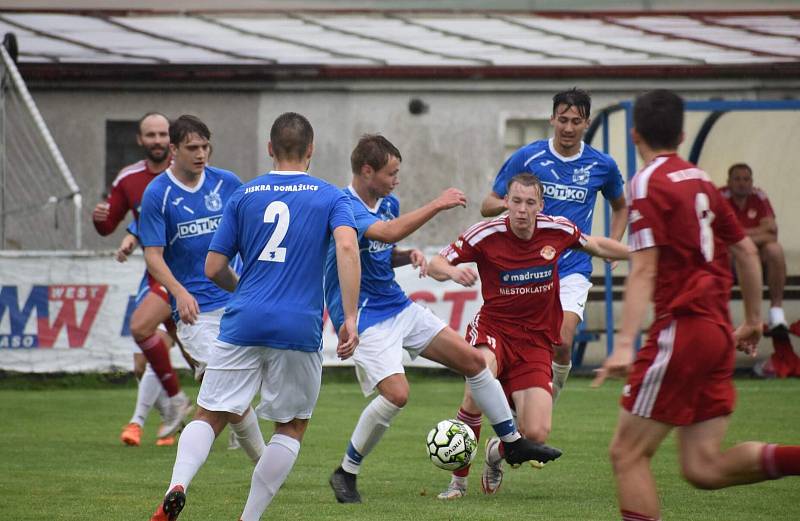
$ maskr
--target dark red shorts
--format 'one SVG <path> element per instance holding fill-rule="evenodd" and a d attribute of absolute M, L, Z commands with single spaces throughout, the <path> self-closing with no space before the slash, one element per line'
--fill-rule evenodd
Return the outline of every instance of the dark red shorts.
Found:
<path fill-rule="evenodd" d="M 497 377 L 503 388 L 509 403 L 513 406 L 511 396 L 513 392 L 535 387 L 542 388 L 552 395 L 552 348 L 549 341 L 543 333 L 524 329 L 519 327 L 514 328 L 496 323 L 480 320 L 480 314 L 467 327 L 466 340 L 473 346 L 487 345 L 494 353 L 497 363 Z"/>
<path fill-rule="evenodd" d="M 735 358 L 735 347 L 731 331 L 726 327 L 697 317 L 681 316 L 663 324 L 652 327 L 646 344 L 639 351 L 623 391 L 621 405 L 632 414 L 674 425 L 688 425 L 731 414 L 734 409 L 736 394 L 732 380 Z"/>

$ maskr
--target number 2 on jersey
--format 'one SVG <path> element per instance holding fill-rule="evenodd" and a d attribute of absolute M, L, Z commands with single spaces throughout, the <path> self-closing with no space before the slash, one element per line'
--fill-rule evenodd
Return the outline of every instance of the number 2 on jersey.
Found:
<path fill-rule="evenodd" d="M 283 201 L 273 201 L 265 209 L 263 220 L 264 223 L 273 223 L 277 222 L 272 233 L 260 255 L 257 260 L 271 262 L 285 262 L 286 254 L 286 248 L 280 245 L 287 233 L 290 220 L 290 214 L 288 206 Z"/>

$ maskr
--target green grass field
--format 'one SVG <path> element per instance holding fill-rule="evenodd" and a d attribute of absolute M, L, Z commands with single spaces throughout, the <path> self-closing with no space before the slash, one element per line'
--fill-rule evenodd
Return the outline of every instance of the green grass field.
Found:
<path fill-rule="evenodd" d="M 509 470 L 499 495 L 487 498 L 479 492 L 481 462 L 473 471 L 468 497 L 454 502 L 440 502 L 434 497 L 447 483 L 448 475 L 425 460 L 424 439 L 428 429 L 440 419 L 454 416 L 463 385 L 457 378 L 423 373 L 412 375 L 411 401 L 366 463 L 358 484 L 365 502 L 360 505 L 337 505 L 327 484 L 328 475 L 339 462 L 354 423 L 366 401 L 349 373 L 326 374 L 320 400 L 293 472 L 263 519 L 318 520 L 613 520 L 618 517 L 606 448 L 614 426 L 621 383 L 612 383 L 597 391 L 589 388 L 589 379 L 572 378 L 556 409 L 550 443 L 565 450 L 564 457 L 542 469 Z M 36 384 L 37 389 L 15 390 L 16 384 L 0 385 L 0 463 L 0 518 L 11 520 L 147 520 L 167 487 L 176 450 L 153 445 L 158 419 L 153 413 L 146 428 L 142 448 L 123 447 L 117 439 L 121 426 L 129 420 L 136 394 L 132 382 L 116 385 L 86 385 L 78 379 L 69 387 Z M 665 520 L 800 520 L 800 482 L 797 478 L 714 492 L 696 491 L 679 479 L 674 438 L 670 436 L 654 462 Z M 727 443 L 756 439 L 785 443 L 800 442 L 799 414 L 800 381 L 765 381 L 738 379 L 739 399 Z M 228 451 L 224 434 L 191 486 L 182 520 L 236 520 L 247 498 L 252 466 L 240 451 Z M 272 427 L 262 421 L 262 429 L 268 438 Z M 189 392 L 196 396 L 197 387 L 188 387 Z"/>

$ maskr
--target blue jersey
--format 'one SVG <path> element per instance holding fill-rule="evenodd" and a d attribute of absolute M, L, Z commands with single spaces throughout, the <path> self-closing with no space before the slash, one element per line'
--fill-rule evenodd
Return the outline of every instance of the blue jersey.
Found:
<path fill-rule="evenodd" d="M 359 310 L 358 327 L 359 334 L 371 326 L 396 315 L 412 303 L 395 280 L 394 269 L 392 265 L 392 255 L 395 245 L 368 239 L 364 236 L 367 229 L 377 221 L 388 221 L 399 216 L 399 201 L 393 194 L 379 200 L 373 208 L 368 208 L 352 187 L 343 189 L 351 203 L 359 240 L 361 268 L 361 282 L 358 306 Z M 331 319 L 337 330 L 341 327 L 344 319 L 337 269 L 335 250 L 329 247 L 326 270 L 325 287 L 326 299 Z"/>
<path fill-rule="evenodd" d="M 502 198 L 507 194 L 507 182 L 514 176 L 521 173 L 532 173 L 538 177 L 544 188 L 544 214 L 565 217 L 574 223 L 586 236 L 591 234 L 593 214 L 597 193 L 601 191 L 606 200 L 615 200 L 623 195 L 623 179 L 613 158 L 581 142 L 580 153 L 570 157 L 561 156 L 555 149 L 552 139 L 535 141 L 519 149 L 509 157 L 496 176 L 492 190 Z M 587 279 L 591 276 L 592 267 L 590 254 L 575 250 L 568 250 L 559 258 L 558 269 L 561 278 L 574 273 L 583 274 Z"/>
<path fill-rule="evenodd" d="M 205 276 L 204 266 L 209 244 L 222 216 L 223 208 L 233 192 L 242 184 L 233 172 L 212 167 L 206 167 L 198 184 L 190 188 L 176 179 L 169 169 L 148 184 L 143 196 L 139 227 L 140 244 L 144 247 L 164 247 L 164 260 L 174 276 L 197 301 L 201 312 L 210 311 L 223 307 L 231 295 L 217 286 Z M 174 313 L 175 305 L 174 299 L 172 303 Z"/>
<path fill-rule="evenodd" d="M 337 187 L 302 172 L 269 172 L 247 183 L 234 193 L 226 207 L 222 221 L 208 249 L 232 258 L 239 252 L 244 264 L 241 277 L 222 318 L 219 339 L 230 344 L 245 346 L 262 346 L 303 351 L 318 351 L 322 348 L 323 278 L 325 257 L 335 228 L 342 226 L 356 227 L 348 200 Z"/>

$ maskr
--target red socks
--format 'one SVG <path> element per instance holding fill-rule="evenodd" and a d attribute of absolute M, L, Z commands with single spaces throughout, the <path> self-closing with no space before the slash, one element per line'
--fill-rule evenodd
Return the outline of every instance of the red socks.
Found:
<path fill-rule="evenodd" d="M 141 342 L 137 342 L 144 355 L 159 378 L 165 390 L 170 397 L 174 396 L 180 391 L 180 387 L 177 376 L 172 367 L 169 356 L 169 351 L 161 336 L 157 333 Z"/>
<path fill-rule="evenodd" d="M 482 414 L 480 413 L 474 415 L 460 408 L 457 415 L 457 419 L 470 427 L 473 431 L 477 440 L 479 441 L 482 422 Z M 470 471 L 471 465 L 453 472 L 454 475 L 458 477 L 467 477 Z"/>
<path fill-rule="evenodd" d="M 794 446 L 771 444 L 766 444 L 762 450 L 761 457 L 761 464 L 764 472 L 768 479 L 777 479 L 786 476 L 793 476 L 800 475 L 800 446 Z"/>
<path fill-rule="evenodd" d="M 621 510 L 622 521 L 659 521 L 661 520 L 634 512 L 626 510 Z"/>

